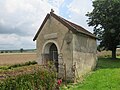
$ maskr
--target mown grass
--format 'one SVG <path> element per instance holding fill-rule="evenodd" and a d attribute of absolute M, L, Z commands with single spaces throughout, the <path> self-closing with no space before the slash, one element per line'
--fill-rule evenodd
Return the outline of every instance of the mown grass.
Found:
<path fill-rule="evenodd" d="M 86 76 L 84 81 L 80 83 L 75 84 L 73 85 L 74 84 L 69 85 L 65 88 L 62 87 L 61 89 L 64 90 L 120 90 L 120 59 L 113 60 L 109 58 L 99 58 L 96 70 L 92 72 L 90 72 L 92 73 Z"/>

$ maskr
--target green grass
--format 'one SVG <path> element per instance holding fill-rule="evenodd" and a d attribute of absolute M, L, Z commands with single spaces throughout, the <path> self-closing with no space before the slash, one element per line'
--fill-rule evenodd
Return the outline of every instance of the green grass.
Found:
<path fill-rule="evenodd" d="M 95 71 L 91 72 L 92 73 L 86 76 L 84 81 L 80 83 L 74 84 L 75 85 L 71 84 L 71 85 L 69 84 L 66 88 L 62 88 L 62 90 L 120 90 L 120 59 L 114 60 L 113 60 L 109 58 L 100 58 L 98 61 L 97 67 Z"/>

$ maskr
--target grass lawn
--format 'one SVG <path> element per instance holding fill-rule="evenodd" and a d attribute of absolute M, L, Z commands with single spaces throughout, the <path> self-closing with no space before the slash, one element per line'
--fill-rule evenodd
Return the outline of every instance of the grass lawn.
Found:
<path fill-rule="evenodd" d="M 120 90 L 120 59 L 114 60 L 106 58 L 99 58 L 96 70 L 91 72 L 92 73 L 86 76 L 84 81 L 80 83 L 75 84 L 73 85 L 74 84 L 69 84 L 66 88 L 62 87 L 61 90 Z"/>

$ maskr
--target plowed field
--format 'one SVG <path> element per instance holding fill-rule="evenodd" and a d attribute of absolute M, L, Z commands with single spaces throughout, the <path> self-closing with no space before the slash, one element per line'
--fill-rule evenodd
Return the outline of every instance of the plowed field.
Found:
<path fill-rule="evenodd" d="M 12 53 L 10 54 L 0 54 L 0 65 L 8 65 L 15 64 L 22 63 L 30 61 L 35 61 L 36 59 L 37 58 L 35 53 Z"/>

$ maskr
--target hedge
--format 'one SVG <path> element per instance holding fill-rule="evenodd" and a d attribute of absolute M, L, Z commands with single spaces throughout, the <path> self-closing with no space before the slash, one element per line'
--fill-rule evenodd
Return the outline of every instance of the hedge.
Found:
<path fill-rule="evenodd" d="M 50 69 L 43 68 L 39 68 L 39 70 L 37 70 L 35 69 L 33 73 L 29 74 L 25 73 L 27 74 L 20 75 L 15 77 L 10 77 L 6 79 L 2 82 L 0 82 L 0 90 L 51 90 L 55 87 L 56 81 L 56 72 L 54 70 Z"/>

